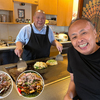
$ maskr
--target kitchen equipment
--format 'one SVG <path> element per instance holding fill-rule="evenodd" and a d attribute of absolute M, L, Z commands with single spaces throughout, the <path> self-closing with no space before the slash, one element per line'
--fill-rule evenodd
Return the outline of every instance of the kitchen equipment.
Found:
<path fill-rule="evenodd" d="M 39 70 L 34 69 L 34 67 L 33 67 L 37 60 L 28 61 L 27 63 L 27 67 L 28 66 L 26 70 L 32 70 L 36 71 L 40 74 L 41 74 L 44 80 L 45 84 L 45 86 L 49 85 L 62 80 L 70 76 L 69 72 L 66 70 L 67 66 L 68 66 L 68 62 L 66 61 L 68 61 L 67 56 L 67 54 L 63 54 L 62 57 L 63 55 L 63 61 L 56 61 L 59 63 L 56 65 L 47 67 L 46 69 L 41 69 L 43 70 L 42 71 Z M 7 71 L 12 78 L 14 82 L 14 85 L 16 81 L 21 72 L 20 73 L 17 69 L 17 67 L 18 66 L 14 65 L 9 66 L 9 65 L 5 67 L 5 71 Z M 38 59 L 38 61 L 42 61 L 45 62 L 50 59 L 51 59 L 51 58 L 40 58 L 42 59 Z M 51 57 L 53 58 L 52 59 L 55 59 L 55 57 Z M 43 71 L 44 70 L 45 70 L 47 71 Z M 14 86 L 16 86 L 15 84 Z"/>
<path fill-rule="evenodd" d="M 59 39 L 61 39 L 61 41 L 67 41 L 68 40 L 68 36 L 67 35 L 63 33 L 59 33 L 59 37 L 58 35 Z"/>
<path fill-rule="evenodd" d="M 1 21 L 3 22 L 7 22 L 7 15 L 6 14 L 2 14 L 1 17 Z"/>
<path fill-rule="evenodd" d="M 9 46 L 15 46 L 16 45 L 15 42 L 7 42 L 6 45 Z"/>
<path fill-rule="evenodd" d="M 64 32 L 64 35 L 65 33 L 68 37 L 68 41 L 70 41 L 70 36 L 69 38 L 68 32 Z"/>
<path fill-rule="evenodd" d="M 26 19 L 25 22 L 28 23 L 29 23 L 28 19 Z"/>
<path fill-rule="evenodd" d="M 17 70 L 21 72 L 23 72 L 27 67 L 27 65 L 25 61 L 21 59 L 23 58 L 19 57 L 19 60 L 17 64 Z"/>
<path fill-rule="evenodd" d="M 59 61 L 63 61 L 63 55 L 62 57 L 61 52 L 58 52 L 60 53 L 56 56 L 56 60 Z"/>
<path fill-rule="evenodd" d="M 24 23 L 25 23 L 25 19 L 23 18 L 20 20 Z"/>
<path fill-rule="evenodd" d="M 49 25 L 56 25 L 57 23 L 57 21 L 53 20 L 49 20 Z"/>
<path fill-rule="evenodd" d="M 55 20 L 56 22 L 56 18 L 54 17 L 52 17 L 51 20 Z"/>
<path fill-rule="evenodd" d="M 16 22 L 19 22 L 19 18 L 18 19 L 17 17 Z"/>
<path fill-rule="evenodd" d="M 0 16 L 0 23 L 1 21 L 1 14 Z"/>

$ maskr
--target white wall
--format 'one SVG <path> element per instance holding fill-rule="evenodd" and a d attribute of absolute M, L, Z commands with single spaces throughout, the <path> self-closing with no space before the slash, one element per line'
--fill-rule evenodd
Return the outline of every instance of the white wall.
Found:
<path fill-rule="evenodd" d="M 24 9 L 25 11 L 25 19 L 31 19 L 32 20 L 31 10 L 32 12 L 31 8 L 31 4 L 25 4 L 25 6 L 21 6 L 20 3 L 16 3 L 18 2 L 14 3 L 14 11 L 15 19 L 18 18 L 18 9 Z"/>
<path fill-rule="evenodd" d="M 10 35 L 11 36 L 12 36 L 13 39 L 15 39 L 19 31 L 24 25 L 22 24 L 0 24 L 0 41 L 1 39 L 8 40 Z"/>
<path fill-rule="evenodd" d="M 0 39 L 8 40 L 10 35 L 11 36 L 12 36 L 13 39 L 15 39 L 17 35 L 20 30 L 24 25 L 25 24 L 0 24 Z M 68 32 L 68 27 L 64 27 L 62 26 L 63 27 L 51 25 L 50 26 L 54 32 L 59 32 L 57 33 L 62 32 Z"/>

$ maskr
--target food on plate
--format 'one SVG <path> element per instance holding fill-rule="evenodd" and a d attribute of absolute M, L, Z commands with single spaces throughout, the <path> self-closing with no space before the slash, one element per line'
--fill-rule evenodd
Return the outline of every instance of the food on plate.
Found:
<path fill-rule="evenodd" d="M 47 67 L 47 64 L 44 62 L 37 62 L 32 66 L 36 69 L 43 69 Z"/>
<path fill-rule="evenodd" d="M 18 71 L 21 72 L 25 71 L 27 67 L 20 67 L 22 68 L 17 68 Z"/>
<path fill-rule="evenodd" d="M 48 65 L 57 65 L 58 64 L 56 60 L 52 59 L 49 60 L 45 63 Z"/>
<path fill-rule="evenodd" d="M 44 87 L 44 81 L 40 74 L 36 72 L 31 70 L 28 70 L 20 74 L 16 82 L 17 89 L 19 94 L 23 96 L 23 97 L 27 97 L 32 98 L 38 96 L 42 91 Z"/>
<path fill-rule="evenodd" d="M 12 84 L 13 85 L 11 77 L 6 73 L 2 71 L 0 71 L 0 98 L 4 98 L 10 94 L 12 90 L 12 86 L 13 88 Z"/>
<path fill-rule="evenodd" d="M 0 95 L 2 95 L 10 88 L 11 84 L 11 79 L 6 75 L 8 74 L 0 73 Z"/>

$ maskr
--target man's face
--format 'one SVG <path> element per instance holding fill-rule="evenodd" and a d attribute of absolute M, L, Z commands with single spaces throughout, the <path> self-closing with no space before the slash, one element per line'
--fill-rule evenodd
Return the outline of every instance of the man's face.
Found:
<path fill-rule="evenodd" d="M 96 41 L 96 37 L 97 35 L 96 31 L 90 23 L 91 22 L 89 22 L 85 20 L 78 20 L 72 24 L 69 29 L 69 32 L 68 33 L 72 43 L 73 47 L 79 52 L 85 55 L 91 54 L 95 52 L 97 50 L 96 47 L 97 49 Z"/>
<path fill-rule="evenodd" d="M 45 23 L 45 18 L 46 20 L 45 14 L 41 12 L 36 12 L 36 13 L 33 18 L 35 26 L 38 30 L 41 30 L 43 27 Z"/>

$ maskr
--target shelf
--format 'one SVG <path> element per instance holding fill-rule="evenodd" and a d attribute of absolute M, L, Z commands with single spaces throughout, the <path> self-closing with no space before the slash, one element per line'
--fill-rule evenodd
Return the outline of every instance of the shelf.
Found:
<path fill-rule="evenodd" d="M 12 24 L 24 24 L 22 25 L 27 24 L 31 24 L 29 23 L 24 23 L 16 22 L 16 20 L 18 17 L 18 11 L 17 13 L 18 9 L 22 9 L 22 6 L 18 4 L 20 4 L 20 2 L 12 2 L 12 0 L 10 0 L 12 3 L 13 9 L 6 9 L 6 8 L 2 10 L 1 8 L 0 11 L 0 15 L 5 14 L 6 16 L 6 21 L 2 21 L 1 15 L 0 17 L 0 21 L 1 19 L 0 24 L 6 24 L 4 25 L 9 24 L 7 25 Z M 28 18 L 32 21 L 30 22 L 33 22 L 33 18 L 32 20 L 34 14 L 37 9 L 38 0 L 29 0 L 31 1 L 27 0 L 26 0 L 27 2 L 25 5 L 24 10 L 25 8 L 25 13 L 28 13 L 25 15 L 25 19 L 29 19 Z M 17 1 L 22 1 L 20 0 L 14 0 Z M 1 7 L 2 7 L 1 3 L 0 6 Z M 9 4 L 10 6 L 10 3 Z"/>
<path fill-rule="evenodd" d="M 16 23 L 12 22 L 0 22 L 0 24 L 31 24 L 29 23 L 18 23 L 14 22 Z M 49 25 L 58 25 L 56 24 L 46 24 Z"/>
<path fill-rule="evenodd" d="M 0 22 L 0 24 L 31 24 L 29 23 L 20 23 L 8 22 Z"/>
<path fill-rule="evenodd" d="M 13 24 L 13 22 L 0 22 L 0 24 Z"/>
<path fill-rule="evenodd" d="M 13 23 L 14 24 L 31 24 L 29 23 L 15 23 L 17 22 Z"/>

